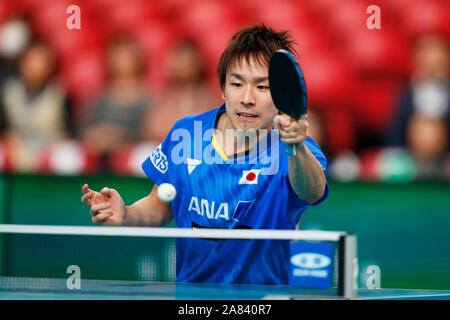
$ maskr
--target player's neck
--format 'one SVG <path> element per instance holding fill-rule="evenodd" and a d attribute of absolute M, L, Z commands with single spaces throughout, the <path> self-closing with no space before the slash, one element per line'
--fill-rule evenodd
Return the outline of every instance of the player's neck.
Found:
<path fill-rule="evenodd" d="M 247 153 L 255 147 L 256 147 L 259 141 L 267 136 L 271 129 L 265 130 L 261 130 L 245 132 L 237 129 L 233 126 L 226 113 L 222 113 L 216 123 L 215 132 L 216 141 L 217 141 L 227 157 L 235 155 Z"/>

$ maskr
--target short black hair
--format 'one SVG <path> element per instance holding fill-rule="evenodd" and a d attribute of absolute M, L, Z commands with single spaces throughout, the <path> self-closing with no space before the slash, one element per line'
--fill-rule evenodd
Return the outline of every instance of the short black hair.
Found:
<path fill-rule="evenodd" d="M 218 64 L 217 71 L 220 86 L 224 91 L 227 71 L 231 64 L 243 58 L 245 58 L 249 63 L 250 58 L 254 58 L 263 65 L 269 63 L 271 57 L 276 50 L 283 49 L 288 51 L 295 55 L 296 53 L 294 48 L 295 42 L 291 36 L 289 31 L 275 31 L 271 28 L 262 24 L 261 24 L 243 28 L 234 34 L 221 56 Z"/>

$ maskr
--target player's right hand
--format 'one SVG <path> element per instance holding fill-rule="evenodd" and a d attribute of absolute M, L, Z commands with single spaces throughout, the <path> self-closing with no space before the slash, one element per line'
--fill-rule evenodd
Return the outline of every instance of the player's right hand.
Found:
<path fill-rule="evenodd" d="M 99 193 L 90 189 L 86 183 L 82 187 L 83 197 L 82 195 L 81 201 L 90 207 L 90 213 L 92 217 L 92 223 L 97 224 L 111 226 L 123 225 L 126 212 L 125 204 L 118 192 L 116 190 L 104 187 Z"/>

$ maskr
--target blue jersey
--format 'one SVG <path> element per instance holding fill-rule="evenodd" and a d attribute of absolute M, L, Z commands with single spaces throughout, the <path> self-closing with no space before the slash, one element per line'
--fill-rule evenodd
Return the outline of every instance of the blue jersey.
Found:
<path fill-rule="evenodd" d="M 302 213 L 311 205 L 317 205 L 328 196 L 328 183 L 320 200 L 313 204 L 309 204 L 297 196 L 290 184 L 288 174 L 288 157 L 285 151 L 285 147 L 275 129 L 247 154 L 231 159 L 225 159 L 223 153 L 214 141 L 213 129 L 220 114 L 226 111 L 224 105 L 220 107 L 196 116 L 190 116 L 177 121 L 167 137 L 143 163 L 143 168 L 147 176 L 156 184 L 171 183 L 177 189 L 177 196 L 171 203 L 175 221 L 178 228 L 273 229 L 295 229 Z M 176 281 L 184 282 L 232 283 L 287 284 L 289 265 L 289 241 L 261 240 L 222 240 L 178 238 L 176 245 Z M 326 160 L 318 145 L 308 136 L 305 144 L 325 170 Z"/>

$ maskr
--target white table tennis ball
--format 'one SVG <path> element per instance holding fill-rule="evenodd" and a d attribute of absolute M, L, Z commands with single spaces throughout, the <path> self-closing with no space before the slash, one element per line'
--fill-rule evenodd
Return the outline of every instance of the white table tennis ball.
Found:
<path fill-rule="evenodd" d="M 169 202 L 173 200 L 175 198 L 176 194 L 176 190 L 174 186 L 172 184 L 168 183 L 163 183 L 158 187 L 157 194 L 160 199 L 165 202 Z"/>

